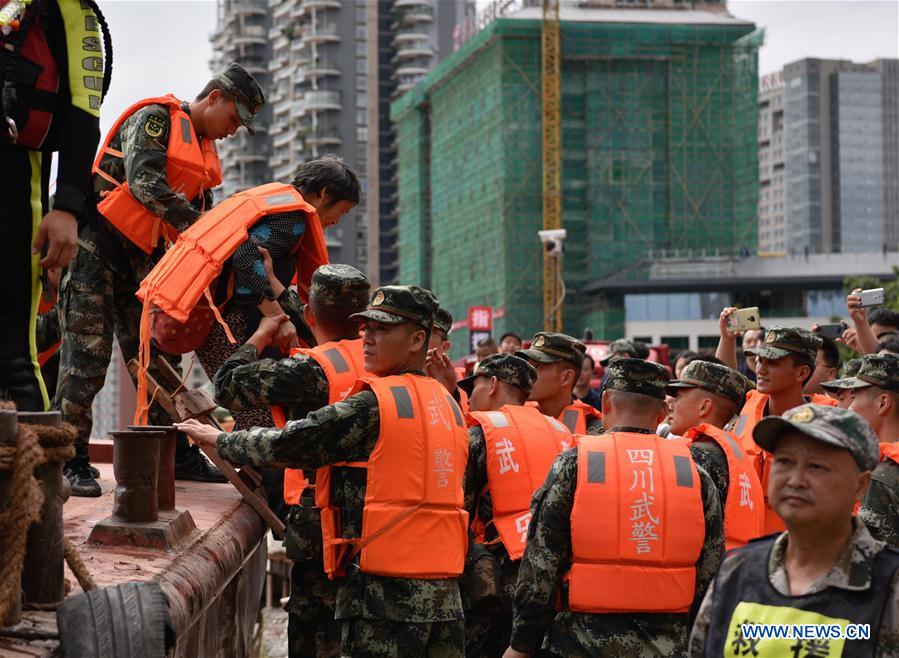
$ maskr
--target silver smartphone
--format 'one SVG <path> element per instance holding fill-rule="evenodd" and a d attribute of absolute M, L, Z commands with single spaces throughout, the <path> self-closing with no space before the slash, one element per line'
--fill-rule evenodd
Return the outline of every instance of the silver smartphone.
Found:
<path fill-rule="evenodd" d="M 750 307 L 743 309 L 737 309 L 727 317 L 726 324 L 729 331 L 734 332 L 740 332 L 758 329 L 761 327 L 759 309 L 758 307 Z"/>
<path fill-rule="evenodd" d="M 878 288 L 876 289 L 863 290 L 858 294 L 861 299 L 861 306 L 864 307 L 883 305 L 885 300 L 884 295 L 884 288 Z"/>

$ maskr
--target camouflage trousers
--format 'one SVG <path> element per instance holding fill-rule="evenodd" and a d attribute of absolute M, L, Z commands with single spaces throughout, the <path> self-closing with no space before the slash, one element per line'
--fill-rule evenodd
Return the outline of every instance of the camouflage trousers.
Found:
<path fill-rule="evenodd" d="M 289 658 L 335 658 L 340 655 L 340 622 L 335 619 L 336 584 L 326 576 L 320 559 L 294 562 L 291 571 L 291 593 L 286 609 L 289 615 L 288 624 Z"/>
<path fill-rule="evenodd" d="M 476 610 L 466 611 L 465 623 L 466 643 L 465 652 L 466 658 L 500 658 L 509 646 L 513 621 L 511 603 L 507 606 L 485 607 Z"/>
<path fill-rule="evenodd" d="M 99 244 L 98 235 L 86 226 L 79 235 L 79 249 L 62 283 L 58 303 L 62 338 L 58 382 L 52 408 L 61 411 L 63 420 L 77 428 L 76 460 L 87 462 L 87 448 L 92 426 L 92 405 L 95 397 L 104 384 L 112 353 L 114 336 L 126 363 L 138 356 L 140 318 L 142 307 L 135 295 L 139 282 L 149 271 L 153 261 L 147 258 L 130 272 L 112 269 L 109 264 L 110 258 Z M 170 425 L 172 420 L 156 403 L 150 406 L 150 424 Z M 177 366 L 180 357 L 167 356 L 170 362 Z M 157 349 L 151 348 L 154 355 L 161 354 Z"/>
<path fill-rule="evenodd" d="M 341 648 L 341 656 L 351 656 L 355 658 L 417 658 L 421 657 L 436 658 L 461 658 L 464 654 L 464 624 L 462 620 L 452 621 L 415 623 L 378 619 L 357 618 L 342 619 Z"/>
<path fill-rule="evenodd" d="M 509 646 L 511 637 L 513 600 L 518 572 L 519 563 L 510 559 L 502 544 L 487 547 L 476 543 L 469 554 L 463 579 L 466 604 L 465 612 L 466 658 L 500 658 Z"/>

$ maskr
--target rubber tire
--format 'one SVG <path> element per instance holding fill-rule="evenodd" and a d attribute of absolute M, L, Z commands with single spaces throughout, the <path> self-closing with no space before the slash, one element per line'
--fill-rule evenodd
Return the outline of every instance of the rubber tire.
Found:
<path fill-rule="evenodd" d="M 164 658 L 166 651 L 167 626 L 169 626 L 168 604 L 164 594 L 158 584 L 150 582 L 133 582 L 114 586 L 100 588 L 65 599 L 58 608 L 57 617 L 62 654 L 66 658 Z"/>

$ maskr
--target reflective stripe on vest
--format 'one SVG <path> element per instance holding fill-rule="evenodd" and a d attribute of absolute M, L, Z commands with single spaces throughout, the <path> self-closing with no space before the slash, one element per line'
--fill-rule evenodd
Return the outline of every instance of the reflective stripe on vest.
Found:
<path fill-rule="evenodd" d="M 752 457 L 761 482 L 765 501 L 765 519 L 764 534 L 784 531 L 786 528 L 783 522 L 770 505 L 768 498 L 768 485 L 770 477 L 771 455 L 758 447 L 752 436 L 753 429 L 766 414 L 769 396 L 754 390 L 747 393 L 746 402 L 733 429 L 733 433 L 739 437 L 741 445 Z M 838 402 L 828 397 L 818 402 L 827 406 L 836 406 Z M 816 396 L 812 396 L 813 402 Z"/>
<path fill-rule="evenodd" d="M 589 418 L 602 418 L 601 413 L 593 407 L 579 400 L 575 400 L 568 406 L 564 408 L 558 418 L 572 433 L 578 435 L 587 433 L 587 423 Z"/>
<path fill-rule="evenodd" d="M 334 341 L 312 348 L 296 348 L 291 351 L 291 356 L 307 355 L 318 363 L 323 369 L 328 380 L 329 390 L 329 405 L 346 398 L 360 377 L 365 376 L 363 348 L 361 338 L 352 340 Z M 300 505 L 300 499 L 304 490 L 311 486 L 302 469 L 287 468 L 284 472 L 284 500 L 289 505 Z M 283 411 L 279 414 L 284 417 Z"/>
<path fill-rule="evenodd" d="M 484 432 L 486 448 L 487 486 L 491 495 L 494 527 L 512 560 L 520 559 L 524 551 L 530 517 L 530 505 L 533 494 L 542 485 L 553 462 L 559 453 L 573 444 L 573 436 L 559 421 L 541 414 L 536 408 L 521 406 L 504 406 L 499 411 L 473 412 L 468 415 Z M 484 537 L 482 532 L 478 541 L 483 543 Z"/>
<path fill-rule="evenodd" d="M 126 182 L 117 181 L 100 168 L 101 161 L 108 153 L 122 158 L 121 153 L 111 150 L 110 143 L 124 122 L 141 108 L 151 105 L 164 105 L 169 112 L 171 126 L 166 154 L 166 178 L 170 188 L 190 200 L 197 198 L 205 190 L 212 189 L 221 183 L 221 167 L 214 139 L 198 139 L 189 116 L 180 106 L 180 101 L 172 95 L 141 100 L 130 107 L 118 118 L 109 132 L 94 162 L 93 173 L 112 183 L 116 187 L 105 194 L 97 206 L 98 211 L 130 241 L 148 254 L 154 250 L 162 237 L 172 241 L 177 239 L 178 231 L 133 197 Z"/>
<path fill-rule="evenodd" d="M 604 435 L 580 437 L 578 448 L 578 474 L 571 515 L 572 565 L 569 574 L 569 607 L 572 611 L 595 613 L 630 612 L 686 612 L 692 603 L 695 591 L 696 564 L 704 543 L 705 523 L 699 476 L 686 443 L 638 433 L 613 433 Z"/>
<path fill-rule="evenodd" d="M 381 378 L 369 377 L 361 379 L 353 392 L 369 387 L 378 399 L 380 434 L 368 462 L 345 466 L 365 466 L 368 470 L 363 513 L 362 537 L 342 539 L 339 530 L 339 510 L 332 505 L 330 489 L 331 472 L 336 465 L 316 470 L 316 504 L 321 508 L 324 566 L 330 577 L 342 573 L 345 551 L 352 546 L 351 556 L 358 554 L 362 572 L 389 577 L 428 579 L 454 578 L 462 573 L 468 546 L 468 515 L 463 506 L 463 483 L 468 453 L 468 435 L 461 411 L 442 385 L 431 378 L 408 374 Z"/>
<path fill-rule="evenodd" d="M 747 393 L 745 403 L 732 430 L 733 434 L 736 435 L 745 451 L 752 456 L 758 455 L 762 450 L 756 445 L 752 435 L 753 429 L 765 414 L 769 396 L 756 390 L 752 390 Z"/>
<path fill-rule="evenodd" d="M 745 545 L 748 541 L 764 534 L 765 502 L 761 484 L 751 459 L 740 446 L 735 436 L 719 428 L 706 424 L 702 424 L 687 431 L 682 437 L 690 442 L 707 438 L 718 445 L 726 456 L 728 472 L 728 492 L 724 507 L 724 523 L 726 546 L 728 550 Z"/>

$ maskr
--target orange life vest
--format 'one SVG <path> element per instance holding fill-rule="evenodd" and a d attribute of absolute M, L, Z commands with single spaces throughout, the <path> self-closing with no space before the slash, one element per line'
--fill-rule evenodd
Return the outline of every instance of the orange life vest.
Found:
<path fill-rule="evenodd" d="M 97 206 L 98 211 L 130 241 L 148 254 L 155 249 L 161 236 L 173 243 L 178 237 L 177 230 L 137 200 L 131 193 L 127 183 L 116 180 L 99 167 L 104 156 L 111 155 L 122 158 L 123 153 L 110 147 L 111 141 L 125 121 L 140 109 L 149 105 L 163 105 L 169 110 L 171 125 L 166 156 L 166 176 L 169 187 L 176 193 L 183 193 L 189 201 L 194 199 L 204 191 L 218 186 L 222 180 L 221 166 L 214 140 L 198 138 L 189 115 L 181 108 L 179 100 L 172 95 L 143 99 L 129 107 L 114 123 L 96 157 L 93 167 L 93 173 L 112 183 L 116 188 L 104 194 Z"/>
<path fill-rule="evenodd" d="M 493 510 L 493 523 L 501 541 L 512 559 L 517 560 L 523 556 L 531 513 L 530 505 L 533 494 L 542 485 L 553 462 L 560 452 L 574 445 L 574 439 L 569 430 L 556 419 L 546 416 L 533 407 L 521 406 L 503 406 L 499 411 L 473 412 L 469 414 L 470 424 L 481 426 L 485 436 L 487 463 L 487 488 L 490 492 Z M 477 541 L 484 544 L 485 538 L 481 527 Z"/>
<path fill-rule="evenodd" d="M 342 574 L 343 558 L 347 547 L 353 546 L 350 557 L 360 554 L 359 568 L 365 573 L 400 578 L 433 579 L 454 578 L 462 573 L 468 546 L 468 515 L 463 506 L 463 483 L 468 454 L 468 435 L 461 411 L 442 384 L 431 378 L 411 374 L 361 378 L 352 393 L 368 387 L 377 396 L 380 422 L 380 434 L 368 461 L 337 464 L 316 471 L 316 505 L 321 508 L 324 567 L 330 578 Z M 332 505 L 330 486 L 334 466 L 365 467 L 367 471 L 361 538 L 340 538 L 339 509 Z"/>
<path fill-rule="evenodd" d="M 578 435 L 587 434 L 587 425 L 588 419 L 593 418 L 601 419 L 602 415 L 597 409 L 579 400 L 574 400 L 571 404 L 564 408 L 558 418 L 572 433 Z"/>
<path fill-rule="evenodd" d="M 578 446 L 578 474 L 571 515 L 572 565 L 567 577 L 569 582 L 568 605 L 572 611 L 594 613 L 633 612 L 653 613 L 689 611 L 695 592 L 696 564 L 705 540 L 705 521 L 699 476 L 686 443 L 645 434 L 616 432 L 600 436 L 581 436 Z"/>
<path fill-rule="evenodd" d="M 327 376 L 329 387 L 328 405 L 346 398 L 359 379 L 367 374 L 364 367 L 362 339 L 355 339 L 328 342 L 314 348 L 293 348 L 290 356 L 307 355 L 316 361 L 322 368 Z M 311 485 L 305 476 L 303 470 L 287 468 L 284 472 L 284 500 L 289 505 L 297 505 L 304 490 Z M 276 427 L 282 427 L 287 423 L 283 409 L 279 406 L 272 406 L 271 411 Z"/>
<path fill-rule="evenodd" d="M 213 302 L 209 287 L 221 272 L 226 261 L 248 238 L 248 229 L 265 216 L 277 213 L 304 211 L 307 215 L 306 228 L 299 242 L 297 259 L 298 291 L 302 300 L 308 302 L 308 290 L 313 272 L 321 265 L 328 263 L 328 254 L 322 225 L 315 210 L 291 184 L 270 183 L 235 194 L 199 218 L 196 223 L 183 233 L 142 282 L 136 294 L 143 304 L 140 328 L 138 383 L 138 400 L 134 424 L 147 424 L 146 372 L 149 365 L 149 309 L 152 304 L 179 322 L 185 322 L 201 296 L 205 296 L 218 321 L 225 324 Z M 229 339 L 234 340 L 225 326 Z"/>
<path fill-rule="evenodd" d="M 822 405 L 827 406 L 837 406 L 839 403 L 839 401 L 827 395 L 821 394 L 812 394 L 809 401 L 814 404 Z"/>
<path fill-rule="evenodd" d="M 880 442 L 880 450 L 881 460 L 890 459 L 899 464 L 899 442 L 893 443 L 888 443 Z"/>
<path fill-rule="evenodd" d="M 742 449 L 737 440 L 731 433 L 711 425 L 702 424 L 689 430 L 682 437 L 690 442 L 707 437 L 715 442 L 723 451 L 727 460 L 729 482 L 728 493 L 723 512 L 726 546 L 728 550 L 745 545 L 749 541 L 764 534 L 765 500 L 760 480 L 756 472 L 752 458 Z"/>
<path fill-rule="evenodd" d="M 765 502 L 765 534 L 784 531 L 786 526 L 770 505 L 768 497 L 768 485 L 770 474 L 770 454 L 760 448 L 755 442 L 752 436 L 753 429 L 761 419 L 767 415 L 768 395 L 752 390 L 747 393 L 745 405 L 741 411 L 733 431 L 739 438 L 744 449 L 753 459 L 756 471 L 762 484 Z M 817 395 L 810 398 L 813 403 L 829 406 L 837 406 L 839 402 L 829 397 Z"/>

